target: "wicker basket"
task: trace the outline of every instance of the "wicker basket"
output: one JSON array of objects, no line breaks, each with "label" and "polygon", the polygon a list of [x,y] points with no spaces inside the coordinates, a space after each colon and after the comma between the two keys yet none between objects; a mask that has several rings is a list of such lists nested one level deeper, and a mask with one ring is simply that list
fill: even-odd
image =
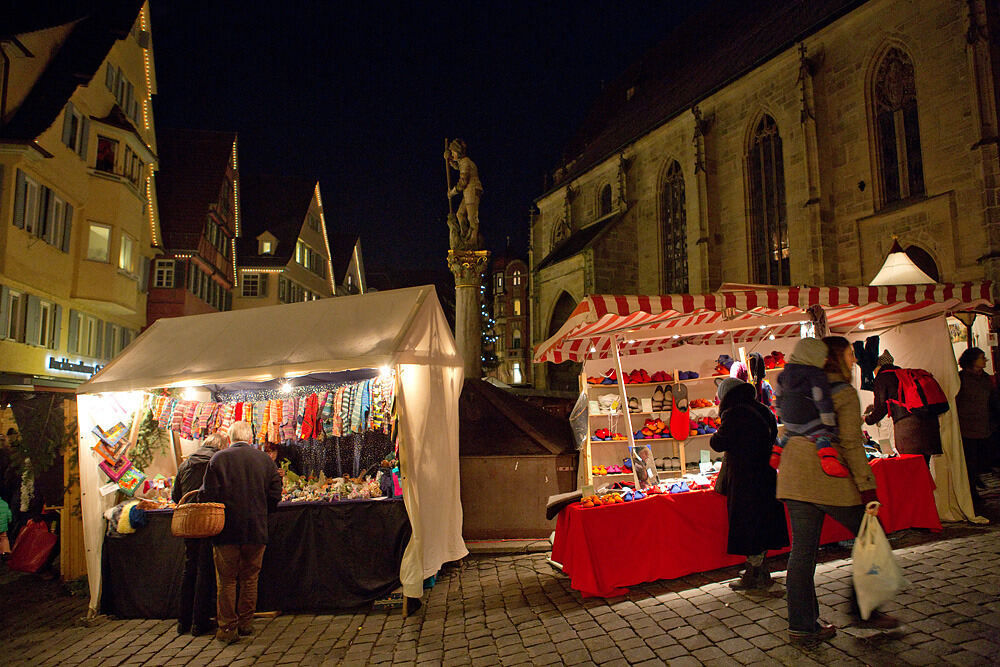
[{"label": "wicker basket", "polygon": [[198,490],[192,490],[185,494],[180,500],[174,512],[171,524],[171,531],[174,536],[186,538],[201,538],[212,537],[219,534],[223,529],[225,521],[225,506],[221,503],[192,503],[184,504],[189,497],[198,492]]}]

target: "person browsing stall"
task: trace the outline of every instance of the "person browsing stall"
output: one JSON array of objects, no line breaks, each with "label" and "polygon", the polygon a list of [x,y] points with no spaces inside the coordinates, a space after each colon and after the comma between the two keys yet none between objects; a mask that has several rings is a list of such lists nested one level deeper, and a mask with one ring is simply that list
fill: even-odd
[{"label": "person browsing stall", "polygon": [[[789,638],[796,643],[811,643],[832,638],[836,633],[835,627],[820,620],[814,578],[821,530],[825,517],[830,516],[856,536],[868,503],[878,500],[874,475],[864,453],[859,395],[850,384],[852,367],[855,362],[854,351],[845,337],[833,336],[822,339],[828,350],[824,369],[828,377],[840,437],[832,445],[849,470],[849,475],[845,477],[831,475],[824,469],[813,441],[803,435],[792,435],[781,454],[776,497],[785,502],[792,529],[792,542],[786,578]],[[875,610],[868,621],[857,623],[865,627],[888,629],[898,626],[898,620]],[[851,587],[852,613],[858,615],[857,604]]]},{"label": "person browsing stall", "polygon": [[[201,502],[222,502],[225,506],[225,524],[221,532],[213,538],[215,563],[217,575],[217,639],[230,643],[253,632],[252,622],[257,600],[257,582],[268,537],[268,514],[276,509],[281,496],[282,482],[274,463],[269,456],[248,444],[253,438],[252,426],[246,422],[236,422],[229,429],[231,445],[215,454],[209,462],[200,495]],[[237,581],[240,586],[237,600]]]},{"label": "person browsing stall", "polygon": [[938,415],[912,412],[899,403],[900,398],[899,379],[895,371],[900,369],[895,365],[893,357],[887,349],[878,358],[875,380],[873,384],[874,401],[865,412],[865,424],[875,425],[888,415],[893,421],[893,443],[897,452],[904,454],[918,454],[923,456],[929,468],[931,456],[943,454]]},{"label": "person browsing stall", "polygon": [[[210,618],[215,604],[215,570],[213,562],[212,542],[210,538],[186,538],[185,543],[185,559],[182,579],[180,608],[177,627],[178,634],[185,634],[190,631],[195,637],[204,634],[212,630]],[[180,465],[173,485],[172,498],[176,504],[187,493],[201,488],[209,462],[216,453],[228,446],[228,438],[218,433],[206,437],[201,446]]]}]

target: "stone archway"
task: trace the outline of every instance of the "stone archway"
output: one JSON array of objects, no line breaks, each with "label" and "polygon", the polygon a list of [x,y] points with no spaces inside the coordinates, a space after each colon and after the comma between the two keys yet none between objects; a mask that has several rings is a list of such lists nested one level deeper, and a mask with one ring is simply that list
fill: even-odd
[{"label": "stone archway", "polygon": [[[577,362],[566,361],[558,364],[546,362],[546,374],[548,389],[552,390],[569,391],[575,392],[579,390],[579,375],[581,371],[581,363]],[[548,329],[547,338],[555,335],[571,315],[577,304],[570,294],[563,291],[557,300],[552,312]]]}]

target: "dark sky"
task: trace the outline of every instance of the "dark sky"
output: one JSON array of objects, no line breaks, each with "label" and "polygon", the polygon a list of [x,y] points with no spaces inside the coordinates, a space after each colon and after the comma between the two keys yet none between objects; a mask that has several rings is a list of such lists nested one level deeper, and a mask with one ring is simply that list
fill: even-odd
[{"label": "dark sky", "polygon": [[527,258],[529,205],[543,190],[543,173],[555,167],[565,144],[600,91],[601,81],[610,81],[677,24],[690,2],[495,2],[471,0],[462,3],[298,2],[153,0],[152,27],[158,86],[154,109],[157,125],[239,131],[242,169],[287,172],[320,180],[329,228],[361,233],[367,267],[442,268],[447,247],[445,180],[442,156],[444,138],[459,136],[468,141],[470,157],[478,163],[485,190],[479,217],[488,249],[502,251],[509,235],[513,252]]}]

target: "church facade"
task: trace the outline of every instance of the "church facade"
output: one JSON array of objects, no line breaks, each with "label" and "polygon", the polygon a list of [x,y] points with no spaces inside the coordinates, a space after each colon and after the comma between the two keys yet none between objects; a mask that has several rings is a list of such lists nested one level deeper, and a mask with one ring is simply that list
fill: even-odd
[{"label": "church facade", "polygon": [[[536,200],[537,211],[531,220],[532,344],[555,333],[581,298],[589,293],[646,294],[711,291],[724,283],[791,285],[868,284],[896,236],[918,266],[943,283],[1000,278],[1000,161],[997,112],[1000,83],[1000,6],[986,0],[790,0],[751,15],[740,3],[722,0],[690,19],[604,91],[553,175],[551,187]],[[575,389],[575,369],[549,365],[534,371],[538,387]]]}]

